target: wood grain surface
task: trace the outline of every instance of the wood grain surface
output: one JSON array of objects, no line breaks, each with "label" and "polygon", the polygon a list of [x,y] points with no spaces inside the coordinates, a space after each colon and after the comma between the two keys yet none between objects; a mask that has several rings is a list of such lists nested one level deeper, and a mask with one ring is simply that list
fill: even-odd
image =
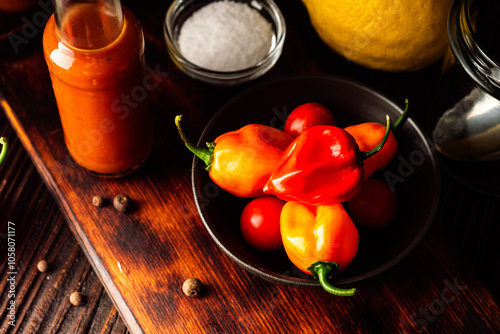
[{"label": "wood grain surface", "polygon": [[[1,267],[6,268],[7,256],[7,222],[14,223],[15,233],[17,272],[15,294],[15,299],[19,308],[16,314],[15,326],[10,326],[7,307],[9,301],[7,285],[7,280],[10,276],[7,270],[2,270],[0,277],[0,333],[104,333],[123,334],[128,332],[124,323],[73,235],[55,201],[46,187],[3,113],[0,116],[0,133],[10,141],[9,162],[0,168],[0,197],[1,237],[0,241],[1,257]],[[76,290],[88,297],[83,306],[75,307],[69,303],[69,295]],[[48,262],[48,270],[42,273],[38,271],[37,265],[42,259]]]},{"label": "wood grain surface", "polygon": [[[415,73],[384,73],[359,67],[328,50],[316,36],[300,1],[278,1],[287,22],[288,33],[283,54],[275,68],[255,82],[235,87],[213,87],[194,81],[179,71],[167,56],[161,24],[169,4],[143,0],[140,4],[124,1],[140,19],[145,32],[147,65],[158,87],[150,92],[157,135],[152,155],[144,167],[130,177],[114,180],[97,179],[73,164],[64,146],[60,124],[39,38],[33,37],[31,48],[0,58],[0,103],[19,140],[15,139],[10,127],[1,127],[13,143],[6,160],[12,168],[1,167],[0,209],[3,234],[9,220],[19,226],[18,258],[16,327],[7,323],[8,271],[1,270],[0,329],[9,333],[125,333],[124,322],[131,333],[406,333],[425,331],[436,333],[500,333],[499,307],[500,253],[498,242],[500,209],[499,199],[470,189],[443,172],[443,191],[439,212],[426,238],[404,261],[388,271],[357,286],[361,293],[354,298],[336,298],[320,290],[306,290],[274,285],[244,271],[221,252],[204,229],[193,202],[190,181],[191,155],[179,141],[173,122],[174,115],[184,113],[186,134],[196,139],[212,115],[232,96],[257,82],[296,73],[329,73],[350,77],[375,87],[397,102],[409,98],[413,103],[416,118],[424,124],[438,80],[440,64]],[[188,277],[199,277],[207,287],[205,294],[197,299],[185,297],[180,286]],[[137,205],[128,215],[116,212],[108,203],[118,193],[128,193]],[[71,307],[68,300],[69,293],[80,289],[87,297],[83,307]],[[52,269],[46,273],[37,273],[36,264],[42,257],[49,261]],[[95,193],[109,200],[103,208],[92,207],[91,198]],[[35,168],[48,188],[41,184]],[[33,162],[28,161],[20,142]],[[1,257],[3,269],[7,260]]]}]

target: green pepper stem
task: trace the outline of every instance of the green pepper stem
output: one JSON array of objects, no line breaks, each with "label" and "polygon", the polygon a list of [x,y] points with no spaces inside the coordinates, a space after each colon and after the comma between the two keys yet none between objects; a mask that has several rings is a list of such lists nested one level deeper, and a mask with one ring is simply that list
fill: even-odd
[{"label": "green pepper stem", "polygon": [[206,164],[206,169],[209,170],[211,166],[213,158],[213,154],[215,143],[207,143],[207,148],[200,148],[191,143],[184,133],[181,127],[180,123],[182,119],[182,115],[177,115],[175,118],[175,123],[180,136],[184,143],[186,147]]},{"label": "green pepper stem", "polygon": [[384,136],[381,141],[377,146],[370,150],[366,151],[360,151],[359,154],[359,159],[361,162],[367,159],[381,150],[383,146],[386,142],[388,138],[391,128],[391,121],[390,117],[386,114],[386,122],[387,120],[386,128]]},{"label": "green pepper stem", "polygon": [[318,278],[320,284],[324,290],[334,295],[341,296],[353,296],[357,290],[355,288],[347,289],[343,289],[333,286],[328,280],[331,275],[339,271],[339,266],[336,262],[324,261],[317,261],[311,265],[308,269],[313,275],[316,278]]},{"label": "green pepper stem", "polygon": [[3,137],[0,137],[0,144],[2,145],[2,149],[0,153],[0,164],[1,166],[5,158],[7,151],[8,147],[8,143],[7,138]]},{"label": "green pepper stem", "polygon": [[403,109],[403,113],[401,115],[392,126],[392,130],[394,131],[398,129],[400,125],[406,118],[409,106],[409,102],[407,98],[405,101],[405,105],[406,104],[404,111]]}]

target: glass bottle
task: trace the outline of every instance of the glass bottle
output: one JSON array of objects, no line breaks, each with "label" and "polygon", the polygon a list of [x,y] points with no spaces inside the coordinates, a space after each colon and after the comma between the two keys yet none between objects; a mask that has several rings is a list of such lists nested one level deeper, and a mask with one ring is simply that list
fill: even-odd
[{"label": "glass bottle", "polygon": [[68,151],[77,163],[88,170],[101,176],[122,176],[130,173],[143,164],[149,155],[153,144],[153,125],[147,99],[147,91],[143,86],[146,77],[144,53],[144,38],[140,24],[131,11],[121,5],[119,0],[54,0],[54,13],[46,24],[43,37],[43,51],[50,75]]}]

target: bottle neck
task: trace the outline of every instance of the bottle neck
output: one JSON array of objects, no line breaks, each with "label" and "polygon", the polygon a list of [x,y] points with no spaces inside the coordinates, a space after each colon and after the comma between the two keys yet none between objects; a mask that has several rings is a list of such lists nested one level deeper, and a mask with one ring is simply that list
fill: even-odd
[{"label": "bottle neck", "polygon": [[124,20],[120,0],[54,0],[54,9],[57,31],[62,41],[66,44],[74,48],[86,50],[94,50],[103,48],[114,42],[120,35],[123,29]]}]

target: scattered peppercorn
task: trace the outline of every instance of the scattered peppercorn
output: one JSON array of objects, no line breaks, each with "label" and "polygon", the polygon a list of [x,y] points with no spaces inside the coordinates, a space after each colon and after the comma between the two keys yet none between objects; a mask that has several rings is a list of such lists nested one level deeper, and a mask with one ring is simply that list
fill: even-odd
[{"label": "scattered peppercorn", "polygon": [[92,204],[97,207],[101,207],[103,204],[103,198],[101,196],[97,195],[95,195],[92,199]]},{"label": "scattered peppercorn", "polygon": [[69,298],[71,304],[75,306],[81,306],[84,301],[84,297],[80,292],[76,291],[72,293],[71,294]]},{"label": "scattered peppercorn", "polygon": [[130,208],[132,204],[132,200],[128,196],[123,194],[116,195],[113,201],[113,204],[116,210],[122,212],[127,212]]},{"label": "scattered peppercorn", "polygon": [[48,264],[46,260],[42,260],[40,261],[39,261],[37,265],[37,269],[41,272],[46,272],[48,268]]},{"label": "scattered peppercorn", "polygon": [[198,297],[201,293],[203,288],[203,284],[202,283],[199,279],[195,278],[189,278],[183,283],[183,287],[182,288],[185,295],[189,297]]}]

